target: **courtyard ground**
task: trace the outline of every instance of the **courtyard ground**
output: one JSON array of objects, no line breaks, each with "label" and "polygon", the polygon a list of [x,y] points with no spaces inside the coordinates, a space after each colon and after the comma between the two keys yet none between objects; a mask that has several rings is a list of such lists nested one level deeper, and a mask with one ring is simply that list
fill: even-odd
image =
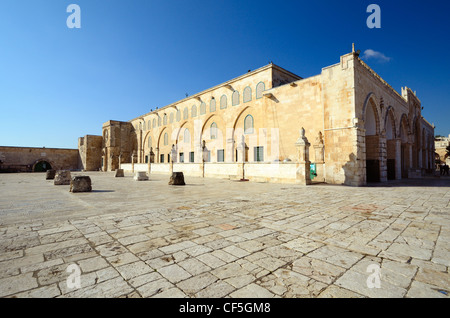
[{"label": "courtyard ground", "polygon": [[55,186],[52,181],[45,180],[45,174],[0,174],[0,297],[168,297],[231,298],[366,297],[450,297],[450,177],[396,181],[359,188],[320,184],[309,186],[245,182],[186,177],[186,187],[168,186],[168,175],[151,175],[150,181],[136,182],[129,173],[125,178],[114,178],[114,173],[94,172],[85,173],[77,172],[71,175],[90,175],[93,191],[89,193],[69,193],[69,186]]}]

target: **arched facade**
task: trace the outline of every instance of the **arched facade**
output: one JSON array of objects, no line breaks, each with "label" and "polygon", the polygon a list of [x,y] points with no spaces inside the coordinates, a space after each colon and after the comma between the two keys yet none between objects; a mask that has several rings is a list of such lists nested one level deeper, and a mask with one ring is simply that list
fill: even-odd
[{"label": "arched facade", "polygon": [[[420,101],[410,89],[405,88],[399,93],[394,90],[353,53],[341,56],[341,63],[323,69],[319,75],[303,79],[277,66],[271,64],[209,89],[129,121],[129,150],[115,138],[115,145],[104,143],[105,160],[113,160],[112,153],[136,151],[138,163],[144,163],[151,149],[155,156],[154,162],[168,164],[170,155],[175,163],[255,163],[270,163],[293,164],[299,161],[298,142],[302,129],[309,142],[309,161],[317,166],[323,181],[335,184],[363,185],[369,182],[377,182],[417,176],[433,167],[434,148],[433,143],[434,127],[421,116]],[[122,133],[121,140],[127,140]]]}]

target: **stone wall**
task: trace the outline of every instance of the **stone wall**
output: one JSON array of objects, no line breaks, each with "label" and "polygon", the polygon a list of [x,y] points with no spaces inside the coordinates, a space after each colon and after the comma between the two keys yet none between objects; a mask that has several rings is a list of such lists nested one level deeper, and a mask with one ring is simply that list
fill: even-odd
[{"label": "stone wall", "polygon": [[[246,163],[243,165],[244,171],[242,175],[242,164],[238,163],[206,163],[204,164],[192,163],[186,164],[173,164],[173,172],[183,172],[185,176],[213,178],[220,178],[232,180],[239,180],[243,177],[249,181],[264,182],[300,184],[304,184],[303,180],[299,180],[297,174],[297,170],[305,170],[300,167],[302,163]],[[142,171],[148,172],[148,164],[133,164],[121,164],[121,168],[128,173]],[[170,175],[170,164],[161,164],[151,164],[151,173],[158,174],[163,174]]]},{"label": "stone wall", "polygon": [[79,157],[77,149],[38,148],[28,147],[0,147],[0,172],[41,172],[49,169],[62,170],[75,170],[79,169]]},{"label": "stone wall", "polygon": [[97,171],[101,169],[102,151],[102,144],[103,140],[102,136],[87,135],[84,137],[80,137],[78,141],[78,147],[80,158],[80,169],[87,171]]}]

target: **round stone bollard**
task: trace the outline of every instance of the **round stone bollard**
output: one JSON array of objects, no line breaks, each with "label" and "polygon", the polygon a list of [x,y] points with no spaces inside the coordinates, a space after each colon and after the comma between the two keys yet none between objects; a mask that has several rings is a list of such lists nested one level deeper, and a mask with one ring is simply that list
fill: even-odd
[{"label": "round stone bollard", "polygon": [[52,170],[47,170],[46,173],[46,180],[54,180],[56,172],[56,170],[50,169]]},{"label": "round stone bollard", "polygon": [[149,180],[149,179],[146,172],[142,171],[139,171],[135,173],[134,178],[135,181],[145,181]]},{"label": "round stone bollard", "polygon": [[54,179],[54,185],[70,185],[71,181],[71,175],[70,171],[66,170],[60,170],[56,172]]},{"label": "round stone bollard", "polygon": [[70,189],[69,191],[73,193],[87,192],[91,192],[92,191],[91,180],[89,176],[76,176],[71,179],[70,185]]},{"label": "round stone bollard", "polygon": [[185,185],[184,176],[183,172],[173,172],[171,176],[168,184],[171,185]]}]

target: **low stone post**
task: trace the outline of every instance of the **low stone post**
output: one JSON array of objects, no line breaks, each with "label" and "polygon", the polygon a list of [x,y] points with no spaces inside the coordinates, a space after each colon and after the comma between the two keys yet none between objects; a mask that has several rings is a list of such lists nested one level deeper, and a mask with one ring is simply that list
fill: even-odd
[{"label": "low stone post", "polygon": [[50,169],[52,170],[47,170],[46,173],[46,180],[54,180],[56,172],[56,170]]},{"label": "low stone post", "polygon": [[151,169],[151,155],[152,151],[150,150],[148,157],[148,174],[150,177]]},{"label": "low stone post", "polygon": [[297,151],[297,158],[298,160],[296,172],[296,183],[300,184],[307,185],[311,184],[310,171],[309,150],[310,144],[307,139],[305,135],[305,130],[303,127],[300,131],[300,136],[297,140],[295,144]]},{"label": "low stone post", "polygon": [[57,170],[54,180],[54,185],[70,185],[71,181],[71,175],[70,171],[66,170],[59,170],[58,172]]},{"label": "low stone post", "polygon": [[122,169],[116,169],[115,173],[115,177],[124,177],[124,170]]},{"label": "low stone post", "polygon": [[87,192],[91,192],[92,191],[91,180],[89,176],[76,176],[71,179],[70,185],[70,189],[69,191],[73,193]]}]

